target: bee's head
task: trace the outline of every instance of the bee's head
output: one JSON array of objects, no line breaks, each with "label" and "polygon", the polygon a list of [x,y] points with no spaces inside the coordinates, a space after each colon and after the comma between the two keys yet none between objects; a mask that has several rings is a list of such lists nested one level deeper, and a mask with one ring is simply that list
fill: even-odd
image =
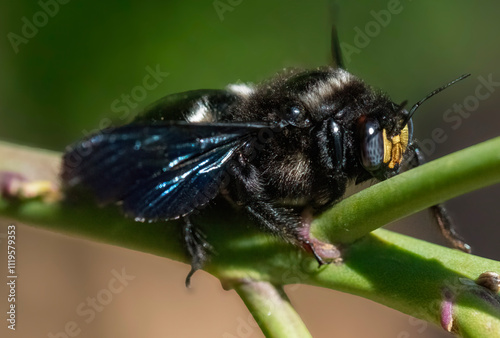
[{"label": "bee's head", "polygon": [[361,115],[356,122],[358,134],[358,139],[360,143],[360,161],[363,167],[375,178],[382,180],[392,177],[398,173],[408,147],[412,140],[413,126],[411,118],[419,106],[428,99],[446,88],[470,75],[466,74],[435,90],[418,102],[408,111],[405,109],[406,101],[399,105],[391,103],[384,109],[387,111],[381,111],[370,114]]}]

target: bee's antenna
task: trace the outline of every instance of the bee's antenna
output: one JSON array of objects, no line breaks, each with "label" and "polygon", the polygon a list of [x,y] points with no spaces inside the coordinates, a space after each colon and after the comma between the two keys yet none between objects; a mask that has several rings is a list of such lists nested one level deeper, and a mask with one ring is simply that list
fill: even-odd
[{"label": "bee's antenna", "polygon": [[425,97],[413,105],[408,114],[403,125],[407,125],[406,124],[410,119],[415,112],[423,102],[447,88],[452,85],[459,81],[460,81],[470,76],[472,74],[466,74],[462,75],[456,79],[441,87],[433,91]]},{"label": "bee's antenna", "polygon": [[402,102],[398,107],[398,112],[402,112],[400,111],[404,110],[405,106],[408,104],[408,100],[406,100]]},{"label": "bee's antenna", "polygon": [[408,104],[408,100],[405,100],[400,104],[395,107],[395,116],[401,116],[401,119],[399,119],[390,131],[391,136],[396,131],[401,131],[407,123],[409,120],[408,115],[409,115],[405,110],[406,105]]},{"label": "bee's antenna", "polygon": [[337,68],[345,69],[345,68],[342,56],[340,44],[336,27],[335,25],[332,25],[331,36],[331,53],[333,62]]},{"label": "bee's antenna", "polygon": [[336,26],[339,21],[338,19],[340,10],[339,11],[339,7],[338,0],[330,0],[328,3],[329,6],[330,20],[332,22],[332,26],[330,40],[331,56],[333,64],[336,68],[346,69],[343,61],[339,39],[337,30]]}]

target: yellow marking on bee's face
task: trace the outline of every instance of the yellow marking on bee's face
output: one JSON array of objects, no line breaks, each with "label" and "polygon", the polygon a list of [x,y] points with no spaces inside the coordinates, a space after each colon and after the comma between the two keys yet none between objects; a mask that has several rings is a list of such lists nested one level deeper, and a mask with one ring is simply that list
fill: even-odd
[{"label": "yellow marking on bee's face", "polygon": [[394,136],[390,139],[387,137],[387,133],[385,129],[383,131],[384,155],[383,163],[389,163],[388,166],[392,170],[397,164],[401,164],[403,156],[409,142],[409,136],[408,125],[405,125],[400,134]]}]

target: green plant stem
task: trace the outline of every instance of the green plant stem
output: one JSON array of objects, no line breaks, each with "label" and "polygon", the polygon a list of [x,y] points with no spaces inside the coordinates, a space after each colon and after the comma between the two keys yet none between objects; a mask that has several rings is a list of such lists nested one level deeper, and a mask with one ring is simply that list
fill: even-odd
[{"label": "green plant stem", "polygon": [[[246,229],[246,219],[229,210],[222,215],[207,210],[204,226],[208,238],[218,252],[205,269],[220,279],[225,284],[240,291],[249,307],[259,307],[266,294],[258,288],[249,287],[256,281],[279,285],[302,283],[330,288],[362,296],[411,315],[441,325],[441,307],[451,295],[454,320],[452,329],[465,337],[496,337],[500,331],[500,298],[472,281],[485,271],[500,271],[500,263],[435,245],[384,230],[377,230],[370,234],[365,234],[377,227],[416,211],[466,192],[500,181],[500,138],[496,138],[432,162],[374,186],[348,198],[318,218],[313,224],[316,235],[347,243],[366,235],[347,247],[343,264],[318,267],[312,256],[268,235]],[[39,200],[14,200],[0,198],[0,215],[46,229],[77,235],[186,262],[186,256],[179,239],[179,224],[172,222],[170,226],[163,223],[143,224],[124,219],[116,208],[98,208],[91,204],[45,203]],[[0,170],[14,170],[34,179],[41,179],[38,174],[26,170],[43,157],[53,166],[59,155],[7,145],[0,145]],[[280,325],[267,321],[267,317],[253,311],[264,331],[297,324],[284,321],[291,316],[277,309],[276,318],[282,321]],[[273,337],[287,336],[279,328]],[[6,149],[15,156],[5,157]]]},{"label": "green plant stem", "polygon": [[453,314],[455,318],[453,329],[463,337],[498,337],[500,333],[500,298],[496,294],[493,307],[485,298],[493,297],[491,292],[474,284],[473,280],[485,271],[500,271],[500,263],[408,237],[385,230],[379,229],[350,246],[345,258],[345,265],[333,268],[328,267],[320,273],[312,275],[305,283],[335,289],[367,298],[421,319],[440,325],[441,317],[440,309],[446,300],[446,292],[450,293],[455,299],[453,303]]},{"label": "green plant stem", "polygon": [[258,281],[251,281],[247,282],[238,283],[234,288],[252,314],[254,318],[259,325],[266,337],[274,337],[303,338],[312,337],[302,321],[300,317],[292,306],[286,294],[281,286],[275,286],[268,282]]}]

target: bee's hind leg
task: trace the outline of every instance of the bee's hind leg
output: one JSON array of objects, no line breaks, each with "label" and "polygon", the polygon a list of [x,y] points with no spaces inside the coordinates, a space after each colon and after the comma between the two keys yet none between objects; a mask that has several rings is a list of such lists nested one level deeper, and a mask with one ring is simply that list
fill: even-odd
[{"label": "bee's hind leg", "polygon": [[210,254],[213,250],[211,245],[207,242],[205,236],[191,221],[188,216],[185,216],[184,219],[183,235],[186,247],[187,250],[191,258],[191,269],[186,278],[185,283],[186,287],[190,287],[190,281],[192,276],[197,270],[202,269],[204,265],[209,258]]}]

